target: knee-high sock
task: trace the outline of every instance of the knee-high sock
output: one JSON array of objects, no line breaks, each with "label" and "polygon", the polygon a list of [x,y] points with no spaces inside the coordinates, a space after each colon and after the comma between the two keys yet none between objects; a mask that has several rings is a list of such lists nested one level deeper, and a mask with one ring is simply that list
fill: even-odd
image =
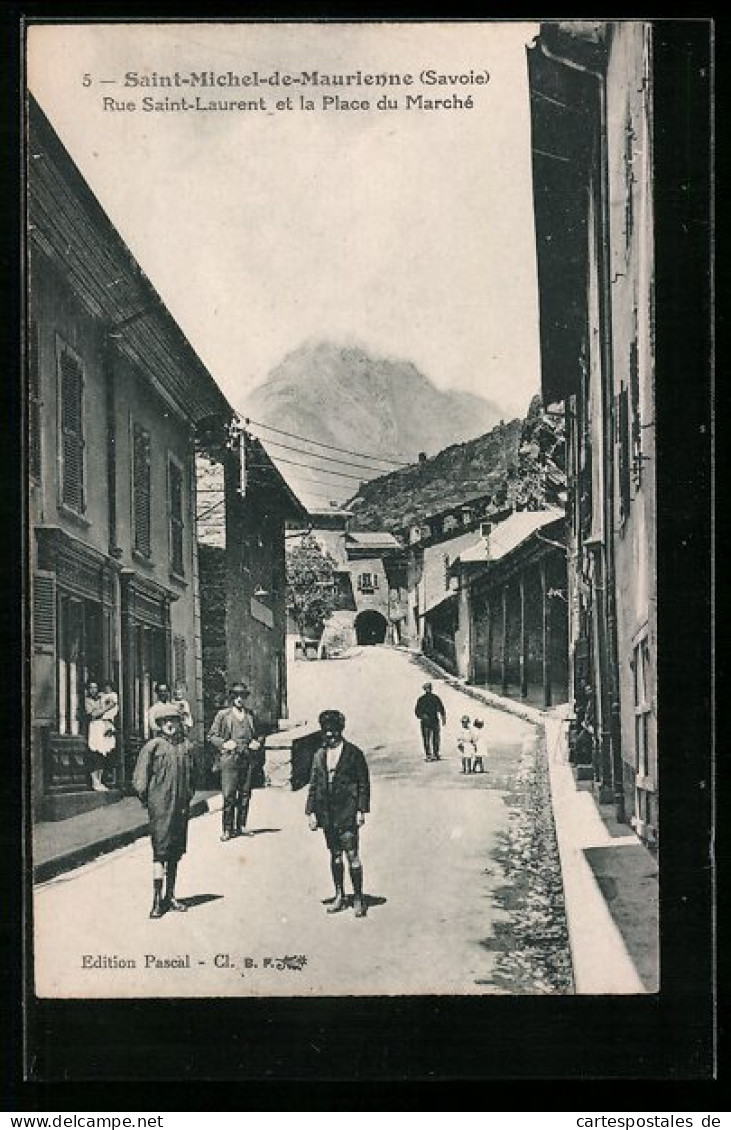
[{"label": "knee-high sock", "polygon": [[169,860],[166,865],[166,883],[165,898],[170,899],[174,897],[175,886],[177,873],[178,864],[178,860]]},{"label": "knee-high sock", "polygon": [[331,871],[336,891],[336,893],[343,893],[344,868],[342,860],[331,859]]},{"label": "knee-high sock", "polygon": [[361,863],[357,864],[349,864],[350,875],[355,895],[361,895],[363,887],[363,871]]}]

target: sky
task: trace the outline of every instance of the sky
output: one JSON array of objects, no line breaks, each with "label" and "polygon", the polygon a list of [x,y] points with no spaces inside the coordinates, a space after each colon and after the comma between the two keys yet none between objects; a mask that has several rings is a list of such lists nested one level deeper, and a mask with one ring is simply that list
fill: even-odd
[{"label": "sky", "polygon": [[[375,355],[413,361],[437,387],[475,392],[497,402],[507,417],[524,413],[539,384],[538,325],[525,47],[537,33],[537,25],[498,21],[471,23],[116,23],[35,25],[28,28],[27,83],[97,197],[184,332],[235,408],[245,411],[246,395],[290,352],[305,342],[325,339],[360,345]],[[415,76],[411,88],[269,86],[204,89],[125,86],[125,77],[212,71],[225,75],[381,72]],[[195,99],[265,99],[264,110],[146,112],[142,99]],[[474,100],[472,109],[404,107],[406,95]],[[419,80],[424,69],[448,76],[488,73],[484,84],[425,84]],[[336,95],[347,102],[370,100],[369,110],[322,106],[322,98]],[[379,111],[375,105],[384,92],[398,107]],[[136,109],[104,108],[104,97]],[[315,110],[300,109],[300,94],[314,102]],[[292,108],[276,108],[289,94]]]}]

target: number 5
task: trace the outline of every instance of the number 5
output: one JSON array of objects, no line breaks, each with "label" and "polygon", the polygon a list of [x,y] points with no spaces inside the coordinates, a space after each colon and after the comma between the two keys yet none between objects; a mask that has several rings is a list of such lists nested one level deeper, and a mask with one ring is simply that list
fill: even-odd
[{"label": "number 5", "polygon": [[82,80],[82,84],[84,87],[88,87],[92,85],[92,80],[90,74],[84,74]]}]

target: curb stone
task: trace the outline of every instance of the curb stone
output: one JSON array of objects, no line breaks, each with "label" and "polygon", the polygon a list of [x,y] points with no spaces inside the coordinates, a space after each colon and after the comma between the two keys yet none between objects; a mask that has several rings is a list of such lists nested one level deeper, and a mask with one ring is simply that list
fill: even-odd
[{"label": "curb stone", "polygon": [[[109,834],[97,840],[81,845],[35,865],[33,869],[33,884],[44,883],[68,871],[73,870],[99,857],[129,845],[148,835],[149,822],[145,820],[130,828],[126,828]],[[193,818],[220,810],[222,802],[221,794],[206,798],[202,798],[191,805],[189,815]]]}]

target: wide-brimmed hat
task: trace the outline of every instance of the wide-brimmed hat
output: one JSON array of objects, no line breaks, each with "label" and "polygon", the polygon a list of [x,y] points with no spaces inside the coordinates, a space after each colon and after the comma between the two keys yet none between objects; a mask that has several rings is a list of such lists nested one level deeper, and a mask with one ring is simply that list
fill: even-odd
[{"label": "wide-brimmed hat", "polygon": [[242,681],[237,681],[231,685],[229,692],[231,696],[238,694],[248,695],[251,693],[247,684]]}]

